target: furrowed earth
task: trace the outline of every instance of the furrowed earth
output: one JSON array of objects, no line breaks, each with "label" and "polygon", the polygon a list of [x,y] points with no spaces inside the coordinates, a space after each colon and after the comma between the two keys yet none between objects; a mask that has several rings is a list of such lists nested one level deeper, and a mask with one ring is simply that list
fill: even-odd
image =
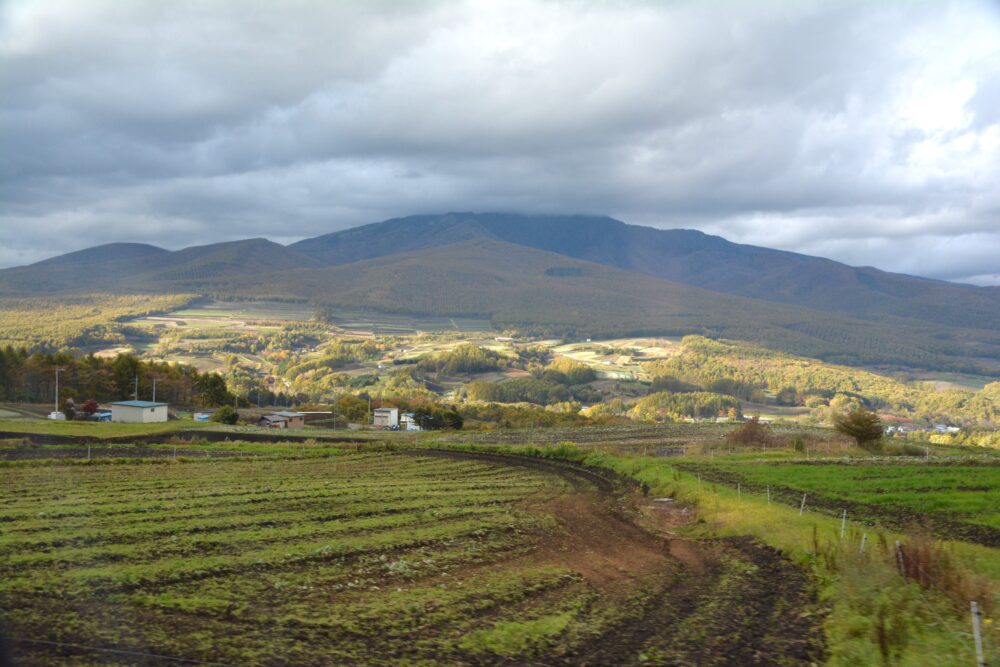
[{"label": "furrowed earth", "polygon": [[520,664],[803,665],[823,661],[823,613],[809,576],[772,549],[749,538],[690,540],[673,537],[673,529],[691,520],[690,508],[648,498],[614,474],[561,462],[495,454],[424,450],[381,451],[325,448],[299,455],[190,458],[108,458],[88,464],[61,460],[10,462],[0,471],[0,605],[6,610],[5,629],[22,664],[164,664],[168,657],[224,664]]}]

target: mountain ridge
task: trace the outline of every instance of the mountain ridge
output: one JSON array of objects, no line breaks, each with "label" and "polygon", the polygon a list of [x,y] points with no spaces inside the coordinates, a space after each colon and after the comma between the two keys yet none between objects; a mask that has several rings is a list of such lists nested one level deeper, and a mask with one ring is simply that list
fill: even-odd
[{"label": "mountain ridge", "polygon": [[797,353],[842,362],[966,368],[992,364],[1000,371],[1000,292],[840,264],[827,259],[739,244],[693,230],[663,230],[634,226],[601,216],[529,216],[517,214],[457,213],[398,218],[307,239],[285,246],[260,238],[204,245],[169,251],[142,244],[108,244],[0,272],[0,294],[20,297],[89,291],[140,293],[199,293],[221,298],[304,298],[321,308],[345,307],[415,314],[489,316],[497,326],[603,336],[631,334],[697,333],[750,340]]},{"label": "mountain ridge", "polygon": [[832,310],[864,319],[884,319],[895,315],[948,325],[993,329],[1000,328],[1000,291],[885,271],[872,267],[854,267],[825,258],[733,242],[695,230],[661,229],[628,224],[605,216],[532,216],[504,213],[456,213],[410,216],[307,239],[289,246],[316,257],[351,256],[351,245],[367,244],[366,258],[373,258],[372,236],[378,236],[381,246],[390,248],[383,256],[418,247],[389,240],[398,230],[413,236],[428,226],[439,236],[443,228],[480,229],[485,236],[714,291],[825,310]]}]

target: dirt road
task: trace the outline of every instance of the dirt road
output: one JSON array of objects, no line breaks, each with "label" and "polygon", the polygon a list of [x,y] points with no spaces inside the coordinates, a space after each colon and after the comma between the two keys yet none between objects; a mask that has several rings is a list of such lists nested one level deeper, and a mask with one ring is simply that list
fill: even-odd
[{"label": "dirt road", "polygon": [[600,595],[620,600],[621,616],[590,638],[557,655],[538,656],[538,665],[805,665],[821,663],[824,653],[822,625],[823,613],[808,575],[770,548],[746,537],[697,541],[674,538],[671,531],[694,517],[693,509],[645,498],[635,485],[611,473],[553,460],[470,452],[413,450],[414,455],[469,459],[500,466],[521,466],[563,477],[575,491],[551,500],[542,509],[556,517],[559,526],[529,557],[570,567],[582,575]]}]

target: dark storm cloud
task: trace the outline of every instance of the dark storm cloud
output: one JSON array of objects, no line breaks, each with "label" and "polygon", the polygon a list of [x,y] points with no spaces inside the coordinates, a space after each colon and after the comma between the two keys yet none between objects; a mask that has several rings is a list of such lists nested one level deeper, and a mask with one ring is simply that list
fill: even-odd
[{"label": "dark storm cloud", "polygon": [[828,255],[846,262],[954,279],[996,282],[1000,261],[1000,16],[988,2],[836,3],[374,2],[14,2],[0,5],[0,265],[12,265],[100,242],[134,239],[172,247],[260,235],[286,241],[407,213],[452,210],[606,213],[642,225],[695,227],[739,241]]}]

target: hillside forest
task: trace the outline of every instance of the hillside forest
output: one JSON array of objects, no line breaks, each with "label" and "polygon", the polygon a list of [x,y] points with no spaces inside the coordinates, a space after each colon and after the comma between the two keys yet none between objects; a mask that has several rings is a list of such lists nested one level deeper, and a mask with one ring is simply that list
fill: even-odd
[{"label": "hillside forest", "polygon": [[862,407],[877,411],[887,424],[925,431],[948,424],[950,437],[988,432],[1000,422],[1000,384],[985,378],[979,386],[939,385],[905,373],[858,369],[772,350],[754,344],[692,335],[681,338],[574,340],[508,330],[493,333],[470,323],[468,330],[433,329],[441,323],[404,322],[361,313],[335,324],[319,319],[306,305],[220,302],[206,305],[184,294],[147,300],[96,295],[78,297],[63,310],[55,303],[7,303],[0,321],[7,337],[0,353],[0,401],[42,403],[53,401],[55,368],[63,368],[61,398],[104,402],[135,397],[138,377],[138,398],[150,399],[155,377],[158,398],[178,407],[202,408],[224,405],[335,406],[344,418],[365,422],[372,401],[413,410],[454,411],[468,428],[525,427],[629,421],[731,420],[751,415],[829,426],[834,415]]}]

